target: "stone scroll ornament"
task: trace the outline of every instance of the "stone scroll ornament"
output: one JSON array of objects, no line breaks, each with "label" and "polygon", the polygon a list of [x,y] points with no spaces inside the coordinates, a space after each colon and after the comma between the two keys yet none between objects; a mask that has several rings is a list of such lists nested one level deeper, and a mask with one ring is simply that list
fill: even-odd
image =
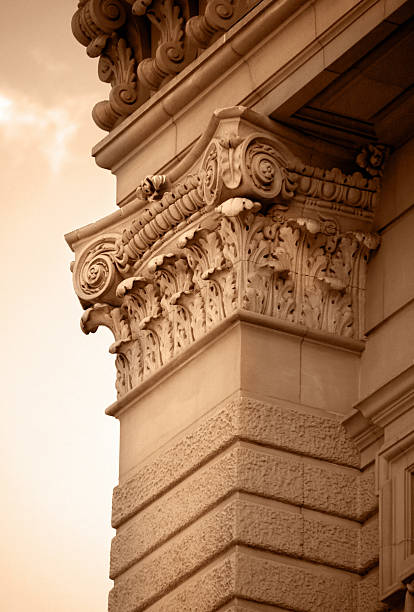
[{"label": "stone scroll ornament", "polygon": [[196,57],[200,50],[205,48],[221,34],[227,30],[259,1],[243,0],[208,0],[204,2],[185,0],[80,0],[72,21],[72,31],[77,40],[86,47],[89,57],[99,57],[98,74],[102,81],[112,85],[108,100],[98,102],[93,109],[93,118],[100,128],[109,131],[119,124],[165,83],[181,71]]},{"label": "stone scroll ornament", "polygon": [[103,324],[112,330],[115,340],[110,349],[116,355],[118,395],[122,396],[201,338],[221,322],[240,311],[247,311],[302,327],[348,338],[362,339],[366,267],[370,255],[379,245],[379,237],[368,230],[379,185],[378,178],[364,178],[359,172],[347,176],[338,170],[325,170],[304,165],[277,140],[260,132],[244,137],[212,138],[205,149],[198,171],[172,187],[164,175],[148,177],[138,185],[137,195],[143,206],[121,233],[100,236],[78,256],[73,270],[75,288],[85,309],[81,327],[87,334]]}]

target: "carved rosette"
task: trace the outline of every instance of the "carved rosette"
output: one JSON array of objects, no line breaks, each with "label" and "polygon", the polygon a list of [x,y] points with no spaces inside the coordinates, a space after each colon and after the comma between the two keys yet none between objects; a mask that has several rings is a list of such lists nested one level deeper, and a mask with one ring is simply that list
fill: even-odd
[{"label": "carved rosette", "polygon": [[[347,338],[362,339],[366,266],[371,253],[379,246],[379,238],[369,232],[379,183],[377,178],[364,178],[361,174],[345,175],[338,169],[326,170],[303,165],[274,135],[255,131],[242,137],[236,131],[225,139],[215,135],[209,141],[194,173],[173,186],[165,175],[150,176],[139,182],[136,193],[141,206],[133,219],[125,223],[121,233],[104,235],[85,247],[77,256],[73,272],[75,289],[86,311],[82,318],[82,329],[87,333],[95,331],[100,324],[112,329],[115,340],[110,350],[116,355],[118,395],[126,393],[196,342],[218,324],[240,311],[247,311],[299,326]],[[231,133],[226,122],[226,134]]]}]

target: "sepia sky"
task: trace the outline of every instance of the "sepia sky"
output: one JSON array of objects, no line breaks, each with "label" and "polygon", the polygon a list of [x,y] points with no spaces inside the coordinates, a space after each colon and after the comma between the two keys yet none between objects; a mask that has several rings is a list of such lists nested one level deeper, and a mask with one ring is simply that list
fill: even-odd
[{"label": "sepia sky", "polygon": [[99,330],[96,335],[84,336],[78,327],[82,310],[72,288],[69,266],[72,256],[63,235],[114,210],[114,180],[108,171],[97,168],[89,150],[105,134],[94,125],[89,113],[94,103],[107,96],[108,86],[98,82],[96,60],[90,60],[71,34],[70,21],[77,2],[70,0],[45,0],[38,2],[3,0],[0,44],[2,75],[0,82],[1,236],[2,264],[1,339],[2,404],[0,438],[1,528],[0,574],[2,586],[1,609],[8,612],[103,612],[107,605],[110,538],[114,535],[110,527],[112,489],[117,480],[118,422],[104,414],[105,407],[115,400],[113,358],[107,351],[111,338],[108,330]]}]

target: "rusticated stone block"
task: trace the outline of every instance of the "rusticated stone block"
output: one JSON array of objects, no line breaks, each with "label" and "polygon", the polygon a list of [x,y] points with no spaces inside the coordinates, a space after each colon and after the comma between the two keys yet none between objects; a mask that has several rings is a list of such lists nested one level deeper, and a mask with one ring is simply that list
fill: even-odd
[{"label": "rusticated stone block", "polygon": [[[264,500],[253,501],[243,496],[237,496],[206,515],[138,563],[117,579],[111,597],[113,610],[138,609],[171,588],[178,582],[218,555],[231,545],[237,542],[298,557],[302,556],[303,523],[301,513],[294,507],[290,508],[284,504],[271,505]],[[135,593],[132,602],[130,593]]]},{"label": "rusticated stone block", "polygon": [[217,458],[143,510],[122,526],[113,540],[111,550],[111,578],[115,577],[122,571],[138,560],[219,502],[236,488],[238,463],[240,449],[236,446],[224,452]]},{"label": "rusticated stone block", "polygon": [[207,416],[196,428],[189,431],[165,449],[153,460],[143,466],[127,481],[114,489],[112,523],[116,527],[146,504],[168,489],[231,443],[236,437],[238,415],[237,414],[237,401],[232,401]]},{"label": "rusticated stone block", "polygon": [[237,598],[228,604],[219,609],[217,612],[285,612],[285,610],[277,606],[273,606],[251,602],[243,600]]},{"label": "rusticated stone block", "polygon": [[109,608],[110,612],[130,612],[140,610],[164,594],[182,579],[187,577],[207,561],[217,555],[231,543],[235,535],[236,513],[235,504],[228,504],[217,511],[204,517],[202,523],[197,523],[187,530],[147,557],[116,580],[114,588],[110,593]]},{"label": "rusticated stone block", "polygon": [[359,565],[359,544],[361,529],[357,523],[338,519],[332,520],[317,520],[315,516],[304,515],[304,557],[317,562],[349,570],[355,570]]},{"label": "rusticated stone block", "polygon": [[238,443],[204,467],[146,508],[124,525],[112,542],[111,557],[111,578],[116,576],[179,530],[183,528],[231,493],[240,490],[300,505],[303,499],[302,461],[285,453],[280,453],[244,443]]},{"label": "rusticated stone block", "polygon": [[364,477],[358,470],[340,469],[335,466],[307,460],[304,465],[304,503],[306,507],[322,510],[328,513],[353,519],[362,520],[377,510],[378,503],[374,490],[374,485],[371,477]]},{"label": "rusticated stone block", "polygon": [[303,519],[298,509],[284,504],[267,504],[261,500],[251,501],[243,496],[237,501],[236,528],[236,539],[244,544],[285,554],[289,556],[300,557],[303,553]]},{"label": "rusticated stone block", "polygon": [[379,601],[379,575],[378,568],[374,568],[367,575],[363,577],[356,587],[356,610],[359,612],[384,612],[390,609]]},{"label": "rusticated stone block", "polygon": [[[111,577],[115,577],[208,511],[215,505],[235,491],[244,492],[342,516],[359,521],[362,514],[367,514],[367,508],[362,513],[359,504],[359,472],[351,468],[332,466],[327,463],[243,442],[236,443],[123,524],[112,542],[111,559]],[[373,552],[375,529],[370,529],[371,535],[361,551],[361,568],[371,567],[375,561],[377,552]],[[327,555],[324,562],[328,564],[334,559],[334,564],[359,570],[360,563],[348,558],[344,555]],[[336,502],[336,495],[342,499],[343,506]],[[364,487],[370,482],[364,479]]]},{"label": "rusticated stone block", "polygon": [[238,481],[237,485],[241,490],[263,496],[299,505],[303,503],[303,468],[301,458],[284,453],[260,448],[255,445],[241,444],[239,454],[240,467],[238,471]]},{"label": "rusticated stone block", "polygon": [[359,467],[359,456],[344,427],[336,419],[323,417],[273,405],[249,398],[242,398],[240,409],[240,429],[243,436],[244,432],[249,439],[268,444],[272,446],[331,461],[335,463],[349,465],[355,467]]},{"label": "rusticated stone block", "polygon": [[[256,549],[266,550],[286,556],[306,559],[356,572],[361,570],[360,550],[361,526],[348,520],[329,517],[308,511],[303,514],[300,508],[244,494],[236,494],[232,498],[222,503],[148,555],[115,580],[115,587],[111,594],[111,612],[141,609],[172,589],[176,584],[189,577],[233,545],[240,544]],[[113,553],[113,569],[122,569],[124,551],[120,545]],[[377,544],[366,538],[364,543],[366,559],[370,555],[370,563],[377,552]],[[368,552],[369,544],[375,547]]]},{"label": "rusticated stone block", "polygon": [[353,612],[353,603],[354,597],[353,588],[355,581],[352,576],[338,572],[323,570],[300,564],[282,563],[280,558],[270,555],[260,554],[241,549],[237,555],[237,568],[236,591],[239,596],[265,603],[274,604],[300,612]]},{"label": "rusticated stone block", "polygon": [[328,565],[360,573],[366,571],[378,563],[379,544],[378,539],[378,516],[374,517],[362,526],[355,522],[304,511],[305,512],[303,528],[304,532],[304,549],[303,554],[304,558]]},{"label": "rusticated stone block", "polygon": [[[186,432],[172,444],[160,452],[156,458],[142,466],[131,478],[114,489],[112,526],[117,527],[133,514],[179,482],[237,439],[243,439],[323,459],[344,465],[357,466],[359,461],[357,453],[341,424],[336,419],[322,417],[272,405],[248,398],[231,399],[231,401],[210,413],[192,429]],[[339,507],[344,507],[341,500]]]},{"label": "rusticated stone block", "polygon": [[360,517],[360,520],[364,520],[378,509],[378,497],[375,491],[375,474],[373,470],[366,470],[359,476],[358,497],[358,513]]},{"label": "rusticated stone block", "polygon": [[379,536],[378,513],[372,517],[362,526],[360,539],[359,562],[361,571],[365,571],[377,565],[379,560]]},{"label": "rusticated stone block", "polygon": [[[174,610],[182,612],[209,612],[226,603],[235,593],[235,585],[236,555],[233,553],[211,565],[203,572],[187,582],[164,598],[147,608],[147,612],[171,612]],[[109,612],[113,612],[110,597],[109,608]],[[132,611],[135,608],[126,608],[124,612]]]},{"label": "rusticated stone block", "polygon": [[[266,612],[279,606],[301,612],[354,612],[355,593],[354,588],[357,578],[338,570],[326,570],[298,561],[286,561],[280,556],[267,553],[261,553],[242,547],[236,547],[223,558],[210,565],[148,608],[148,612],[211,612],[235,597],[244,600],[254,600],[255,604],[243,604],[242,608],[249,611],[257,609]],[[125,612],[132,612],[133,608],[125,608]],[[258,601],[265,605],[259,606]],[[228,607],[233,611],[229,602]]]}]

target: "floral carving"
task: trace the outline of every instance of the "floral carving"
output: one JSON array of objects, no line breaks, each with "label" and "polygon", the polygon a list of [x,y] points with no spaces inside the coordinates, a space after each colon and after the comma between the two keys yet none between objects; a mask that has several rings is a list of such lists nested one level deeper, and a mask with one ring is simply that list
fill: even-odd
[{"label": "floral carving", "polygon": [[265,214],[258,212],[258,205],[246,198],[235,198],[220,205],[217,211],[210,214],[210,223],[197,225],[182,234],[170,244],[172,250],[157,255],[142,265],[143,275],[127,278],[118,284],[116,295],[120,302],[119,306],[97,304],[85,312],[82,325],[85,332],[94,331],[99,324],[107,325],[114,332],[115,342],[110,349],[117,354],[117,388],[121,395],[169,361],[238,309],[242,309],[343,336],[358,338],[362,332],[360,321],[365,281],[365,266],[370,251],[378,246],[378,239],[375,235],[358,232],[342,232],[335,218],[292,217],[276,208],[271,209]]},{"label": "floral carving", "polygon": [[254,135],[244,139],[236,136],[226,139],[213,139],[207,149],[201,167],[204,199],[208,205],[217,205],[222,200],[239,195],[261,200],[273,201],[278,197],[282,202],[292,198],[295,191],[295,181],[286,170],[289,162],[286,152],[281,152],[278,143],[269,138]]},{"label": "floral carving", "polygon": [[120,395],[127,392],[204,336],[207,332],[238,311],[244,310],[315,330],[355,339],[362,338],[366,266],[370,253],[379,246],[379,237],[368,232],[379,182],[377,178],[364,178],[359,172],[349,176],[337,169],[329,170],[304,166],[271,134],[254,132],[242,137],[226,121],[225,139],[218,129],[208,143],[198,164],[193,164],[194,174],[177,183],[163,175],[149,175],[138,185],[136,218],[123,221],[123,233],[103,235],[77,255],[73,272],[75,288],[86,311],[82,319],[82,328],[87,333],[95,331],[100,324],[113,330],[115,340],[110,350],[117,355],[117,388]]},{"label": "floral carving", "polygon": [[104,82],[111,83],[112,88],[109,96],[109,100],[98,102],[93,109],[93,117],[98,126],[109,131],[112,127],[138,107],[139,103],[137,81],[135,72],[136,68],[136,63],[131,49],[123,38],[119,39],[113,34],[104,52],[101,56],[99,61],[98,72],[100,79]]},{"label": "floral carving", "polygon": [[190,50],[185,46],[184,37],[185,30],[183,8],[176,0],[154,0],[145,11],[147,17],[160,34],[159,42],[154,57],[142,60],[138,67],[138,79],[150,90],[157,90],[165,78],[177,74],[185,65],[184,60],[191,61],[195,56],[195,50]]},{"label": "floral carving", "polygon": [[365,171],[368,176],[373,177],[380,177],[383,173],[384,166],[389,156],[389,147],[382,144],[369,144],[362,147],[356,157],[356,164]]}]

